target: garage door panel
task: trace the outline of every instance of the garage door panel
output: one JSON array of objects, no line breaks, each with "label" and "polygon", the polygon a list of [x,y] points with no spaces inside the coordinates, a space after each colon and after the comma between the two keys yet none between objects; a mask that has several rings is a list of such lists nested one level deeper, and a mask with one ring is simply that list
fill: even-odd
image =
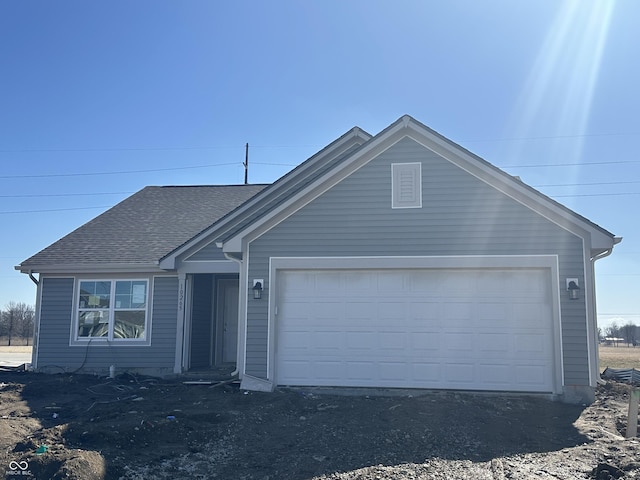
[{"label": "garage door panel", "polygon": [[530,332],[526,334],[519,333],[514,335],[515,346],[516,348],[516,353],[521,356],[524,355],[530,356],[535,353],[535,357],[539,357],[547,353],[548,348],[546,335],[542,332]]},{"label": "garage door panel", "polygon": [[511,328],[510,318],[512,317],[511,310],[511,305],[504,303],[480,301],[476,306],[476,313],[479,325],[486,328],[501,329]]},{"label": "garage door panel", "polygon": [[513,316],[514,326],[518,328],[526,328],[539,323],[544,323],[548,315],[546,309],[543,305],[531,302],[527,300],[527,302],[523,302],[513,305]]},{"label": "garage door panel", "polygon": [[306,330],[287,330],[281,332],[279,340],[283,354],[292,354],[296,352],[303,352],[310,349],[312,347],[313,337],[313,332]]},{"label": "garage door panel", "polygon": [[443,311],[444,319],[449,326],[460,327],[468,327],[474,316],[474,304],[470,302],[461,302],[453,300],[448,301],[443,298]]},{"label": "garage door panel", "polygon": [[531,387],[535,389],[546,383],[546,372],[545,365],[520,365],[515,367],[515,374],[514,376],[518,385]]},{"label": "garage door panel", "polygon": [[382,352],[402,352],[406,350],[407,346],[407,335],[406,331],[381,331],[378,333],[377,346]]},{"label": "garage door panel", "polygon": [[512,336],[508,333],[480,332],[477,338],[477,349],[482,357],[491,356],[491,357],[506,358],[513,356]]},{"label": "garage door panel", "polygon": [[499,386],[502,388],[506,388],[514,382],[513,374],[514,372],[513,368],[507,365],[498,365],[491,363],[486,364],[479,364],[480,368],[478,369],[479,383],[488,385]]},{"label": "garage door panel", "polygon": [[415,301],[408,304],[406,308],[407,322],[414,328],[432,328],[439,329],[442,325],[442,313],[439,304],[433,302]]},{"label": "garage door panel", "polygon": [[375,313],[375,307],[371,301],[366,302],[362,301],[356,301],[345,299],[343,304],[344,306],[344,319],[343,323],[348,325],[357,324],[369,324],[372,319],[375,319],[374,315]]},{"label": "garage door panel", "polygon": [[342,280],[342,275],[340,272],[322,271],[315,275],[315,277],[311,283],[313,288],[324,293],[326,295],[331,295],[339,292],[343,289]]},{"label": "garage door panel", "polygon": [[298,298],[302,295],[312,290],[315,286],[315,272],[309,272],[291,271],[286,276],[281,278],[281,288],[292,298]]},{"label": "garage door panel", "polygon": [[342,363],[337,361],[325,360],[327,361],[319,361],[313,362],[310,366],[312,365],[319,379],[325,382],[328,381],[335,381],[339,379],[343,376],[343,371],[342,373],[344,367]]},{"label": "garage door panel", "polygon": [[422,332],[413,331],[410,335],[410,347],[418,356],[422,355],[420,351],[427,351],[431,352],[438,351],[441,347],[442,343],[440,333],[439,331],[420,331]]},{"label": "garage door panel", "polygon": [[447,333],[444,335],[445,345],[446,349],[450,351],[456,351],[457,354],[471,354],[474,350],[474,337],[472,334],[463,332],[453,332],[451,333]]},{"label": "garage door panel", "polygon": [[379,364],[380,380],[387,382],[394,382],[400,380],[406,380],[408,370],[408,364],[405,362],[388,362],[381,361]]},{"label": "garage door panel", "polygon": [[553,391],[553,331],[549,275],[541,270],[530,269],[521,271],[439,270],[278,271],[278,314],[276,318],[276,379],[279,384],[305,385],[484,389],[490,390]]},{"label": "garage door panel", "polygon": [[448,271],[446,275],[442,275],[440,279],[441,283],[441,291],[446,294],[457,297],[465,297],[467,292],[475,290],[477,282],[476,278],[466,275],[462,272]]},{"label": "garage door panel", "polygon": [[364,382],[368,383],[377,379],[377,365],[372,361],[352,361],[347,364],[346,371],[347,379],[356,382],[362,385],[360,382]]},{"label": "garage door panel", "polygon": [[436,276],[426,276],[418,272],[411,272],[407,274],[408,280],[408,291],[412,294],[419,298],[426,294],[433,297],[441,297],[445,292],[441,281]]},{"label": "garage door panel", "polygon": [[312,374],[318,374],[319,372],[310,368],[310,361],[306,361],[284,360],[280,365],[282,375],[285,376],[293,381],[302,381],[307,378]]},{"label": "garage door panel", "polygon": [[423,362],[417,361],[411,364],[412,378],[415,382],[430,388],[438,388],[438,386],[442,384],[442,377],[441,373],[442,367],[440,363],[430,362]]},{"label": "garage door panel", "polygon": [[349,286],[350,291],[355,295],[365,296],[369,296],[375,287],[375,279],[368,275],[366,271],[352,271],[348,272],[343,272],[344,283]]},{"label": "garage door panel", "polygon": [[376,308],[376,318],[383,321],[387,325],[391,324],[404,323],[407,318],[406,303],[399,301],[390,302],[380,301],[375,302]]},{"label": "garage door panel", "polygon": [[405,272],[397,271],[398,272],[391,271],[384,275],[377,275],[376,278],[377,291],[386,293],[404,295],[407,291],[409,284],[409,280]]},{"label": "garage door panel", "polygon": [[335,352],[340,350],[342,346],[342,342],[343,336],[341,331],[336,331],[318,330],[313,333],[313,347],[320,350],[325,351],[330,351]]},{"label": "garage door panel", "polygon": [[444,363],[444,371],[447,383],[451,385],[456,385],[462,388],[473,388],[475,377],[475,365],[472,363]]}]

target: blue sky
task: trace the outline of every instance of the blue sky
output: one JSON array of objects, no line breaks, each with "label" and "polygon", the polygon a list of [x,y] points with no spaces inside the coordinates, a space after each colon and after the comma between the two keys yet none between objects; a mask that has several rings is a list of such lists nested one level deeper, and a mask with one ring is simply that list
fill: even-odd
[{"label": "blue sky", "polygon": [[250,145],[250,183],[272,182],[356,124],[373,135],[406,113],[600,225],[624,239],[611,256],[597,263],[598,310],[601,327],[613,321],[640,323],[640,227],[637,219],[640,202],[640,162],[636,147],[640,140],[639,2],[635,0],[547,0],[349,1],[341,0],[216,2],[197,0],[80,1],[10,0],[0,3],[0,277],[0,307],[11,301],[35,303],[35,286],[12,267],[146,185],[216,184],[243,183],[244,143]]}]

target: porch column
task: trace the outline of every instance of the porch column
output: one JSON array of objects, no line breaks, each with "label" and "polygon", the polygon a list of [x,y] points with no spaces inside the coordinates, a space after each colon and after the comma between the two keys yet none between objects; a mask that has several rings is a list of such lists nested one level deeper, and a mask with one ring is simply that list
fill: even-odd
[{"label": "porch column", "polygon": [[178,305],[177,312],[176,347],[174,366],[174,373],[178,374],[182,373],[183,360],[184,342],[185,310],[186,286],[186,273],[178,273]]}]

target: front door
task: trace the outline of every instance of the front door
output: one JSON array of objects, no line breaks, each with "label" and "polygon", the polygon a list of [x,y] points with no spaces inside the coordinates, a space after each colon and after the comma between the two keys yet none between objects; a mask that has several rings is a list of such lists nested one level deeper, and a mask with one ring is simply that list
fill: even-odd
[{"label": "front door", "polygon": [[237,356],[238,316],[239,287],[237,279],[220,279],[218,282],[217,291],[218,307],[217,305],[218,331],[218,335],[216,363],[235,363]]}]

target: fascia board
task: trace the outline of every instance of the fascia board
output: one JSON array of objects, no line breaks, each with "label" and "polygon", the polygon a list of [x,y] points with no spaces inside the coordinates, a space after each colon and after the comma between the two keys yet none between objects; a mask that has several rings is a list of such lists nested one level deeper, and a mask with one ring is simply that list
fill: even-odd
[{"label": "fascia board", "polygon": [[57,264],[37,265],[37,264],[25,266],[19,265],[14,268],[22,273],[28,274],[29,273],[77,274],[88,273],[148,273],[165,272],[156,264],[126,264],[111,263],[107,264]]},{"label": "fascia board", "polygon": [[291,214],[384,151],[406,136],[412,139],[481,180],[551,221],[566,230],[582,238],[589,236],[592,249],[608,249],[614,245],[613,235],[588,221],[574,212],[556,203],[541,193],[526,185],[513,177],[413,119],[406,114],[352,154],[352,158],[347,160],[283,203],[276,209],[224,241],[223,252],[241,252],[244,238],[255,238]]},{"label": "fascia board", "polygon": [[493,187],[563,228],[581,237],[590,236],[590,241],[593,249],[603,248],[607,249],[612,247],[614,243],[614,235],[594,224],[578,214],[554,201],[545,195],[520,181],[458,145],[416,122],[413,122],[415,135],[409,137]]},{"label": "fascia board", "polygon": [[406,135],[402,132],[407,128],[403,117],[363,145],[356,151],[351,154],[351,158],[346,160],[329,172],[318,178],[304,189],[292,196],[268,214],[263,216],[257,221],[224,240],[223,253],[235,253],[242,252],[244,239],[251,235],[251,239],[256,237],[255,232],[262,233],[297,210],[346,177],[389,148]]},{"label": "fascia board", "polygon": [[[292,187],[300,179],[304,179],[307,171],[330,158],[334,158],[340,155],[353,146],[361,142],[366,143],[372,136],[358,127],[354,127],[301,164],[240,206],[229,215],[199,234],[189,241],[160,260],[160,268],[175,268],[177,258],[189,252],[195,252],[194,245],[199,244],[206,244],[217,239],[232,228],[236,221],[249,211],[272,198],[280,197],[284,191]],[[213,238],[206,238],[215,235]]]}]

